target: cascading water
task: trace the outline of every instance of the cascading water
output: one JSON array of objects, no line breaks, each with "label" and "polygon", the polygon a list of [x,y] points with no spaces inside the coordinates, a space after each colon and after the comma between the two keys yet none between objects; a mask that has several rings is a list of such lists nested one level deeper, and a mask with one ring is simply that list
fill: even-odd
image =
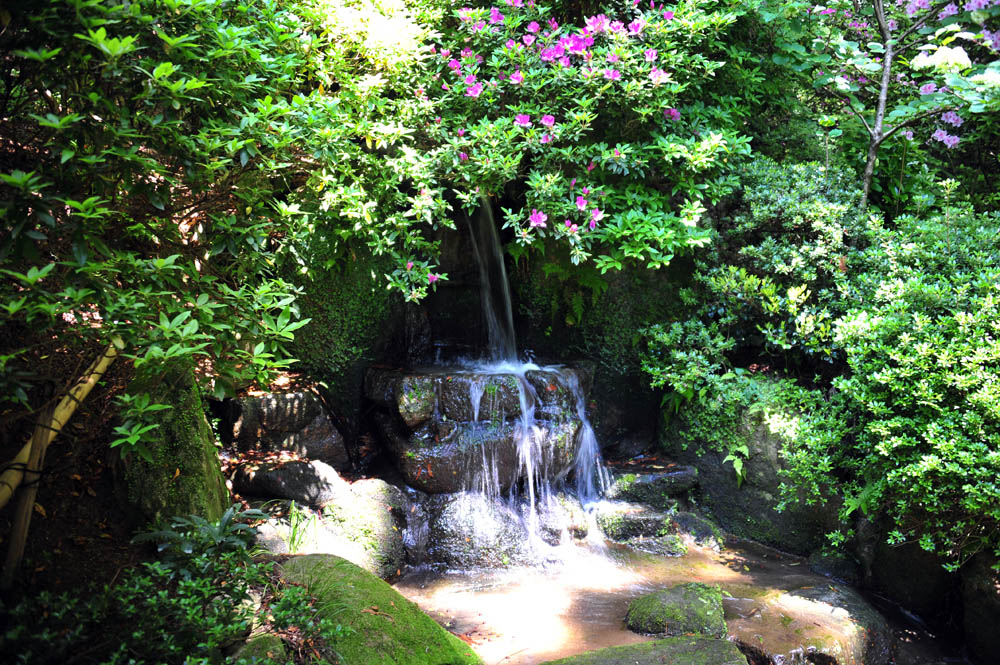
[{"label": "cascading water", "polygon": [[[565,474],[551,469],[553,455],[545,448],[551,445],[546,436],[551,424],[538,418],[539,394],[526,375],[530,371],[548,372],[558,376],[558,381],[570,391],[576,417],[580,424],[577,433],[577,452],[572,466],[578,497],[585,505],[595,501],[606,488],[608,475],[604,468],[595,434],[587,416],[585,396],[575,370],[562,366],[543,366],[520,362],[517,357],[510,291],[499,238],[489,202],[484,199],[474,215],[467,217],[471,239],[479,270],[481,302],[487,338],[486,362],[474,365],[475,372],[516,379],[520,412],[514,430],[521,483],[513,486],[507,500],[508,506],[520,512],[533,542],[539,543],[539,506],[551,506],[555,483],[563,482]],[[500,486],[494,460],[490,460],[484,446],[482,459],[483,469],[472,475],[469,490],[483,492],[490,500],[500,499]],[[487,386],[483,380],[477,379],[469,383],[469,398],[474,410],[474,419],[478,424],[480,404]]]}]

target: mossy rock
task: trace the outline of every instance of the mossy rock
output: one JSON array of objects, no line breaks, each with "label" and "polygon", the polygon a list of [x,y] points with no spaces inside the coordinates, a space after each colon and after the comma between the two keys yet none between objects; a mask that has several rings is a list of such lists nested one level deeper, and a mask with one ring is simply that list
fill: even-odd
[{"label": "mossy rock", "polygon": [[448,632],[382,580],[348,561],[332,555],[317,554],[293,558],[282,565],[282,575],[287,582],[303,585],[317,599],[316,606],[320,615],[353,630],[333,645],[342,658],[342,662],[354,665],[481,665],[482,661],[466,644]]},{"label": "mossy rock", "polygon": [[637,537],[655,537],[665,535],[674,531],[669,514],[657,511],[640,504],[615,503],[601,507],[596,517],[596,522],[608,539],[620,542],[624,542]]},{"label": "mossy rock", "polygon": [[250,637],[244,645],[238,649],[235,655],[237,661],[242,660],[250,662],[261,661],[268,659],[283,663],[287,655],[283,639],[271,633],[260,633]]},{"label": "mossy rock", "polygon": [[224,480],[214,435],[206,419],[201,397],[192,372],[170,371],[152,378],[134,380],[128,389],[134,394],[149,392],[153,403],[169,404],[172,408],[155,413],[155,422],[160,426],[144,435],[153,461],[148,461],[136,454],[129,455],[124,461],[120,489],[127,503],[135,507],[145,520],[152,522],[168,520],[173,517],[195,514],[211,521],[219,519],[230,504],[230,495]]},{"label": "mossy rock", "polygon": [[690,512],[678,512],[673,517],[672,523],[681,532],[688,535],[699,546],[720,550],[724,544],[724,536],[721,530],[710,520]]},{"label": "mossy rock", "polygon": [[582,654],[544,663],[541,665],[739,665],[747,665],[747,660],[739,650],[735,643],[724,640],[695,636],[682,636],[635,644],[613,647],[587,652]]},{"label": "mossy rock", "polygon": [[682,635],[693,633],[720,638],[727,634],[721,591],[718,586],[711,586],[700,583],[686,583],[634,599],[630,605],[626,618],[627,627],[634,632],[649,634]]},{"label": "mossy rock", "polygon": [[688,551],[688,547],[678,534],[668,534],[666,535],[649,538],[642,537],[630,539],[624,543],[629,547],[636,550],[660,556],[675,557],[684,556]]},{"label": "mossy rock", "polygon": [[678,466],[662,470],[639,470],[617,475],[607,493],[607,498],[643,503],[662,510],[668,510],[678,502],[673,497],[684,494],[697,484],[698,472],[694,466]]}]

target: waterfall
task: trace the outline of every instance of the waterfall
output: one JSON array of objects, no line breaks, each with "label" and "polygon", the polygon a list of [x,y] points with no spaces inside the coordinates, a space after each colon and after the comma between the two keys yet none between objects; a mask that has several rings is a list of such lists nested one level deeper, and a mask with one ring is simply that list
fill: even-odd
[{"label": "waterfall", "polygon": [[481,299],[487,334],[489,360],[495,363],[516,363],[517,357],[509,284],[504,264],[501,245],[489,201],[484,198],[477,212],[471,217],[466,217],[469,224],[472,242],[479,269]]}]

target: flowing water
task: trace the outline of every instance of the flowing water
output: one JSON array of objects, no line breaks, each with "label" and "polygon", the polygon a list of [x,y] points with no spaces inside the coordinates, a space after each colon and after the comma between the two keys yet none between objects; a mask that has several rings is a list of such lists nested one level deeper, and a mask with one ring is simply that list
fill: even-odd
[{"label": "flowing water", "polygon": [[[396,583],[396,588],[454,633],[470,643],[488,665],[530,665],[599,648],[650,640],[625,629],[624,618],[632,598],[673,584],[694,581],[721,585],[730,635],[748,645],[765,647],[778,663],[806,662],[806,644],[848,644],[854,627],[848,622],[831,622],[819,614],[835,612],[827,605],[781,602],[789,590],[836,589],[835,582],[810,572],[804,560],[750,544],[731,546],[720,552],[688,543],[688,553],[681,557],[655,556],[604,542],[593,516],[610,482],[586,408],[586,400],[576,371],[562,366],[541,366],[517,360],[509,290],[499,241],[488,203],[468,220],[479,268],[484,321],[488,339],[487,357],[446,371],[467,375],[473,426],[485,433],[498,424],[480,421],[483,413],[496,414],[501,396],[497,387],[516,383],[518,414],[511,414],[517,453],[517,479],[505,494],[497,460],[482,445],[483,455],[468,472],[465,489],[477,514],[470,522],[475,530],[496,529],[498,509],[520,521],[528,535],[535,565],[494,570],[441,570],[424,566],[411,570]],[[529,377],[529,372],[547,372],[568,389],[577,423],[575,455],[570,464],[558,464],[548,435],[556,423]],[[568,492],[567,479],[589,517],[588,540],[572,540],[564,528],[558,545],[542,537],[540,522],[553,509],[559,492]],[[896,631],[902,642],[896,665],[940,665],[963,662],[911,627]],[[839,665],[864,665],[843,656]]]}]

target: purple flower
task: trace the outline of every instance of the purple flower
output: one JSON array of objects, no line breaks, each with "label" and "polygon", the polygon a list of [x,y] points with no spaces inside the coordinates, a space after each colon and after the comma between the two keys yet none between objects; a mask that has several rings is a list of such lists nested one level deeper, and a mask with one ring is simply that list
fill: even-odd
[{"label": "purple flower", "polygon": [[588,32],[594,34],[598,34],[604,31],[607,27],[607,17],[603,14],[597,15],[585,18],[585,27]]},{"label": "purple flower", "polygon": [[531,46],[537,38],[534,35],[529,34],[522,36],[522,42],[527,46]]},{"label": "purple flower", "polygon": [[550,128],[554,126],[555,122],[554,116],[547,114],[542,116],[541,121],[542,125]]},{"label": "purple flower", "polygon": [[518,47],[518,44],[512,39],[508,39],[506,43],[505,42],[505,47],[510,50],[512,50]]},{"label": "purple flower", "polygon": [[672,20],[674,17],[674,12],[668,10],[663,12],[663,16],[664,20]]},{"label": "purple flower", "polygon": [[476,76],[473,74],[468,74],[464,79],[465,84],[470,86],[476,83]]},{"label": "purple flower", "polygon": [[451,53],[451,49],[442,49],[440,52],[440,57],[441,55],[442,59],[447,58],[448,58]]},{"label": "purple flower", "polygon": [[466,58],[471,57],[475,54],[474,53],[471,48],[467,47],[462,50],[460,54],[462,58]]},{"label": "purple flower", "polygon": [[963,122],[962,118],[956,113],[953,111],[949,111],[941,115],[941,120],[956,127],[962,126]]},{"label": "purple flower", "polygon": [[606,60],[610,63],[617,63],[620,59],[620,58],[617,54],[613,53],[609,53],[606,58]]},{"label": "purple flower", "polygon": [[675,108],[668,108],[663,111],[665,117],[671,120],[675,121],[680,119],[680,112]]},{"label": "purple flower", "polygon": [[558,61],[560,65],[567,68],[571,66],[571,61],[569,57],[568,56],[564,56],[558,59]]},{"label": "purple flower", "polygon": [[960,141],[960,137],[952,135],[948,135],[942,140],[946,147],[950,148],[954,148]]},{"label": "purple flower", "polygon": [[526,114],[517,114],[515,117],[515,124],[525,128],[529,127],[533,124],[530,119],[530,115]]},{"label": "purple flower", "polygon": [[935,93],[937,89],[936,85],[932,82],[920,86],[919,91],[921,95],[927,95]]},{"label": "purple flower", "polygon": [[625,29],[625,24],[620,21],[613,21],[608,24],[608,31],[613,32],[617,33]]},{"label": "purple flower", "polygon": [[649,77],[652,81],[654,85],[658,85],[663,82],[667,80],[670,76],[665,71],[658,68],[654,66],[652,70],[649,75]]},{"label": "purple flower", "polygon": [[472,27],[472,32],[477,32],[481,30],[485,27],[486,23],[484,20],[480,20],[475,23]]},{"label": "purple flower", "polygon": [[595,223],[603,219],[605,213],[599,209],[594,208],[591,212],[591,216],[592,220],[591,221]]},{"label": "purple flower", "polygon": [[458,10],[457,14],[462,21],[467,21],[470,17],[470,13],[473,11],[471,7],[465,7]]},{"label": "purple flower", "polygon": [[628,24],[628,30],[631,35],[640,35],[645,26],[645,23],[639,19],[636,19]]},{"label": "purple flower", "polygon": [[591,161],[586,168],[587,171],[590,172],[596,167],[595,161]]},{"label": "purple flower", "polygon": [[597,223],[596,220],[592,219],[589,223],[589,228],[592,232],[596,227]]},{"label": "purple flower", "polygon": [[931,138],[939,141],[943,141],[948,135],[946,131],[942,129],[938,129],[932,134]]},{"label": "purple flower", "polygon": [[551,142],[552,138],[550,134],[545,134],[541,137],[540,142],[544,144]]},{"label": "purple flower", "polygon": [[459,73],[461,69],[461,63],[456,59],[451,59],[448,63],[448,67],[454,71],[455,73]]},{"label": "purple flower", "polygon": [[946,18],[957,14],[959,10],[955,3],[950,3],[941,9],[938,15],[938,21],[943,20]]},{"label": "purple flower", "polygon": [[406,270],[408,271],[412,269],[414,265],[415,264],[411,261],[408,261],[406,264]]},{"label": "purple flower", "polygon": [[578,232],[578,226],[572,223],[568,218],[565,222],[565,226],[570,234]]},{"label": "purple flower", "polygon": [[459,128],[456,133],[459,137],[463,137],[465,135],[466,131],[464,128]]},{"label": "purple flower", "polygon": [[469,157],[467,153],[463,152],[459,152],[458,155],[460,161],[467,161]]},{"label": "purple flower", "polygon": [[539,24],[535,21],[531,21],[526,27],[527,32],[532,33],[537,33],[540,28]]},{"label": "purple flower", "polygon": [[556,31],[554,30],[558,30],[559,26],[558,22],[554,19],[550,18],[547,22],[547,23],[551,30]]},{"label": "purple flower", "polygon": [[513,7],[518,8],[523,7],[523,0],[505,0],[506,4]]},{"label": "purple flower", "polygon": [[656,49],[648,49],[644,52],[645,60],[649,62],[653,62],[657,59],[658,53]]},{"label": "purple flower", "polygon": [[473,85],[467,88],[466,91],[465,96],[473,97],[474,98],[479,96],[483,90],[483,84],[480,82],[478,82]]},{"label": "purple flower", "polygon": [[522,83],[524,79],[524,77],[520,70],[516,70],[513,74],[510,75],[509,80],[516,85]]},{"label": "purple flower", "polygon": [[576,200],[576,204],[577,208],[581,211],[585,210],[589,202],[582,196],[577,196]]},{"label": "purple flower", "polygon": [[428,281],[431,285],[432,284],[437,281],[438,281],[439,277],[438,275],[429,272],[428,277]]},{"label": "purple flower", "polygon": [[966,11],[979,11],[988,8],[990,4],[990,0],[971,0],[966,3],[964,7]]},{"label": "purple flower", "polygon": [[912,130],[908,130],[904,132],[903,133],[904,137],[908,139],[909,140],[913,140],[914,138],[914,134]]},{"label": "purple flower", "polygon": [[612,81],[621,79],[621,74],[619,70],[615,69],[604,69],[603,74],[604,78]]},{"label": "purple flower", "polygon": [[505,17],[500,11],[497,7],[491,7],[490,14],[490,23],[495,24],[503,22]]},{"label": "purple flower", "polygon": [[546,228],[547,215],[533,208],[529,218],[531,228],[538,227]]}]

